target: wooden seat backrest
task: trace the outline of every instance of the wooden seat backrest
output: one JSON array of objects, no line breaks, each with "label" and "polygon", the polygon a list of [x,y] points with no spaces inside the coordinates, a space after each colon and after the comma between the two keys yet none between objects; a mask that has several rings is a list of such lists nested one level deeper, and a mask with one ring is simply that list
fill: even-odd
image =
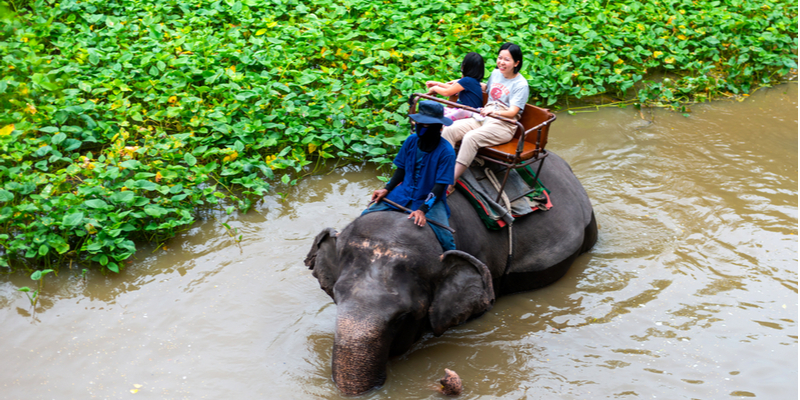
[{"label": "wooden seat backrest", "polygon": [[[539,149],[544,149],[547,143],[550,124],[541,127],[541,138],[538,134],[538,129],[531,131],[529,130],[551,119],[553,115],[549,110],[528,104],[526,104],[522,115],[520,121],[527,133],[524,141],[531,143],[536,144],[537,138],[540,140]],[[517,131],[514,137],[518,138],[520,133]]]},{"label": "wooden seat backrest", "polygon": [[[549,110],[528,104],[526,104],[521,117],[520,122],[527,131],[536,126],[550,119],[552,114]],[[539,146],[540,150],[545,148],[548,136],[550,124],[542,127],[542,133]],[[526,136],[525,141],[531,143],[536,144],[538,133],[537,131],[532,131]],[[485,105],[488,100],[488,93],[483,93],[483,104]],[[458,96],[454,94],[449,100],[454,102],[457,101]],[[521,132],[517,131],[514,136],[514,139],[518,139]]]}]

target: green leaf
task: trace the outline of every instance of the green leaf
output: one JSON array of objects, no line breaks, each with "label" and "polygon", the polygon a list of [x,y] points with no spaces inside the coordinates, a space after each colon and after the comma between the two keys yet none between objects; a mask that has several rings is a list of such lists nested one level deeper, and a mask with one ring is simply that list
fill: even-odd
[{"label": "green leaf", "polygon": [[184,160],[189,167],[196,165],[197,161],[196,157],[194,156],[190,153],[185,153],[184,156]]},{"label": "green leaf", "polygon": [[160,206],[151,204],[144,207],[144,211],[146,214],[156,218],[158,218],[169,213],[169,210]]},{"label": "green leaf", "polygon": [[66,242],[59,242],[53,245],[53,246],[56,251],[60,254],[63,254],[69,251],[70,247]]},{"label": "green leaf", "polygon": [[134,193],[131,191],[126,191],[122,192],[118,192],[113,194],[108,199],[117,204],[123,203],[125,204],[129,204],[133,201],[134,197]]},{"label": "green leaf", "polygon": [[4,189],[0,189],[0,202],[8,202],[12,201],[14,198],[14,194]]},{"label": "green leaf", "polygon": [[145,180],[140,180],[136,181],[134,186],[137,188],[149,191],[153,191],[157,189],[158,185],[153,182]]},{"label": "green leaf", "polygon": [[113,272],[118,273],[119,273],[119,269],[118,265],[114,262],[109,262],[106,266],[106,268]]},{"label": "green leaf", "polygon": [[74,227],[80,224],[83,220],[84,216],[84,212],[76,212],[69,214],[65,215],[62,220],[62,226],[67,227]]},{"label": "green leaf", "polygon": [[59,131],[59,128],[52,126],[47,126],[49,127],[39,128],[39,131],[47,133],[54,133]]},{"label": "green leaf", "polygon": [[32,273],[30,277],[32,280],[37,281],[41,279],[43,275],[42,272],[43,271],[37,270]]},{"label": "green leaf", "polygon": [[108,204],[104,201],[99,199],[90,199],[92,200],[87,200],[84,204],[92,208],[103,209],[107,208]]},{"label": "green leaf", "polygon": [[67,138],[66,134],[60,132],[52,137],[51,142],[52,145],[56,145],[60,144]]}]

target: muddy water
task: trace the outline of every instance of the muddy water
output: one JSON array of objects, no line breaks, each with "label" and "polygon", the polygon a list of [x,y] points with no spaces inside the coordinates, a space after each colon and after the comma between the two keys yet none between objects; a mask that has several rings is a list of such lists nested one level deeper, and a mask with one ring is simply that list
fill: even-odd
[{"label": "muddy water", "polygon": [[[798,85],[789,84],[756,93],[744,102],[719,102],[695,107],[688,118],[675,113],[612,109],[574,115],[560,114],[552,130],[549,147],[570,162],[593,201],[600,228],[599,242],[590,253],[581,257],[563,279],[545,289],[501,298],[491,312],[438,338],[426,337],[409,353],[390,362],[388,384],[364,398],[442,398],[431,389],[445,367],[456,370],[465,382],[463,398],[546,399],[713,399],[743,397],[796,400],[798,368],[798,214]],[[307,180],[288,190],[287,201],[271,196],[254,213],[233,217],[215,214],[159,248],[143,250],[121,275],[103,276],[93,272],[82,280],[78,268],[47,277],[40,303],[34,310],[18,287],[33,284],[24,274],[0,277],[0,399],[175,398],[341,398],[329,376],[336,308],[301,263],[314,237],[323,227],[344,227],[364,206],[371,190],[380,185],[373,169],[349,167]],[[220,224],[227,222],[242,234],[241,250]]]}]

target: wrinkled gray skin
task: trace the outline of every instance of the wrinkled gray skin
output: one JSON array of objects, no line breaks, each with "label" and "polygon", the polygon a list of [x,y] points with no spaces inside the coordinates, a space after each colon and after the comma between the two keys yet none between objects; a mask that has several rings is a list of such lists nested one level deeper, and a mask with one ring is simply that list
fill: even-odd
[{"label": "wrinkled gray skin", "polygon": [[455,230],[456,251],[443,252],[431,228],[416,226],[400,212],[375,212],[357,218],[340,233],[328,227],[316,237],[305,262],[319,281],[321,288],[331,296],[337,305],[336,331],[332,359],[333,379],[344,394],[360,394],[383,384],[386,377],[385,368],[389,357],[402,354],[428,330],[439,336],[451,327],[456,326],[489,310],[497,296],[536,288],[549,284],[563,276],[577,256],[593,247],[597,237],[597,229],[591,204],[585,191],[567,163],[551,152],[544,162],[540,180],[550,190],[554,207],[548,211],[537,211],[516,221],[513,226],[514,256],[506,275],[508,231],[488,231],[467,200],[457,191],[447,199],[452,211],[450,223]]}]

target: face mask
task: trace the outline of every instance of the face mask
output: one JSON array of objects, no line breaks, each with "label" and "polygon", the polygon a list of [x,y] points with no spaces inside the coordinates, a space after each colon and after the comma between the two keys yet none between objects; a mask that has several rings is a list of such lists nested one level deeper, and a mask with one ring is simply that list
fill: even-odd
[{"label": "face mask", "polygon": [[428,127],[426,126],[422,126],[421,124],[417,124],[415,127],[417,136],[421,138],[425,133],[426,131],[427,133]]}]

